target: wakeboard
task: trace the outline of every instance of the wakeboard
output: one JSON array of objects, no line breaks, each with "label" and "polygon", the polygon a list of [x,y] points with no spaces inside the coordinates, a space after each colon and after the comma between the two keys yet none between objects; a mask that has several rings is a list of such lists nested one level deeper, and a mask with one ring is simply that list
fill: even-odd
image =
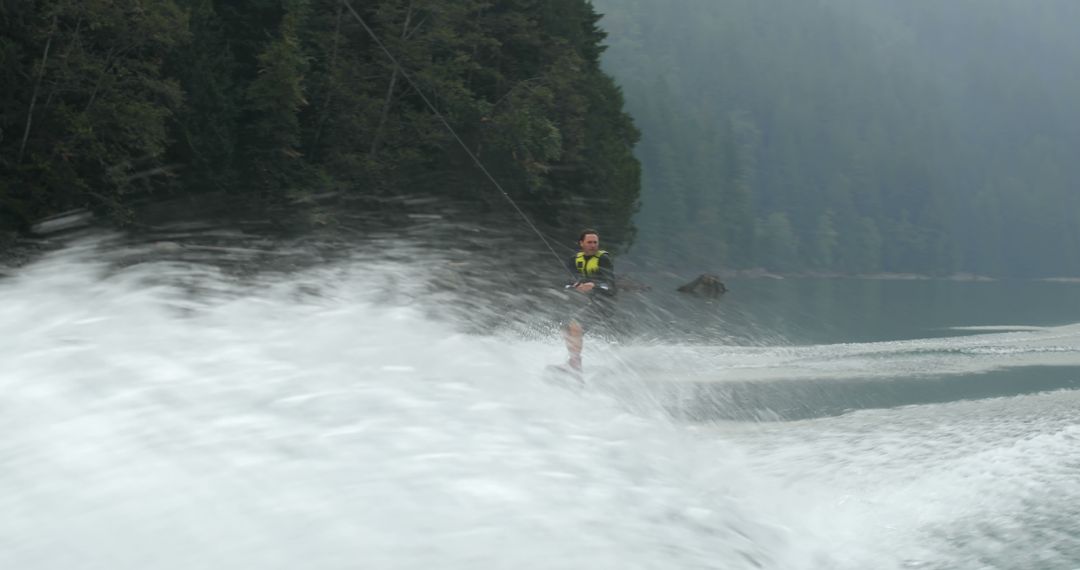
[{"label": "wakeboard", "polygon": [[546,383],[563,388],[579,391],[585,387],[585,382],[582,372],[564,364],[562,365],[550,365],[545,368],[542,375],[542,379]]}]

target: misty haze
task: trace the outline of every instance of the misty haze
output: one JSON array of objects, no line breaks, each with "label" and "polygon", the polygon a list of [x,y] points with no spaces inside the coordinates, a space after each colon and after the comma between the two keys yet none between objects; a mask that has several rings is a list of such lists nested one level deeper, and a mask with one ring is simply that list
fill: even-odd
[{"label": "misty haze", "polygon": [[264,568],[373,569],[1076,569],[1080,563],[1080,184],[1080,3],[1070,0],[164,0],[0,1],[0,489],[0,567],[26,569]]}]

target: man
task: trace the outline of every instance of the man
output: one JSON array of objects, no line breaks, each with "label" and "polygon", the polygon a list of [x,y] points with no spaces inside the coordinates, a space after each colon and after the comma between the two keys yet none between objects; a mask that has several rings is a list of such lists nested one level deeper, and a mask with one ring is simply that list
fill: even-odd
[{"label": "man", "polygon": [[599,248],[599,233],[592,229],[585,229],[580,234],[578,243],[580,250],[569,262],[569,268],[577,279],[567,287],[587,297],[587,304],[572,315],[564,333],[564,337],[569,355],[568,366],[574,372],[580,374],[582,367],[582,350],[585,325],[599,325],[610,317],[610,304],[615,294],[614,267],[611,255]]}]

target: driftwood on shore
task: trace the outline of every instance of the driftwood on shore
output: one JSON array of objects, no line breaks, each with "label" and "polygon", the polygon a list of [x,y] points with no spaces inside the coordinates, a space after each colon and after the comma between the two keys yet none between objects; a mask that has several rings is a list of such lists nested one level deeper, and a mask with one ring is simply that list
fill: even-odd
[{"label": "driftwood on shore", "polygon": [[717,275],[711,274],[702,274],[690,282],[677,288],[678,292],[693,294],[714,298],[718,297],[726,292],[727,288]]}]

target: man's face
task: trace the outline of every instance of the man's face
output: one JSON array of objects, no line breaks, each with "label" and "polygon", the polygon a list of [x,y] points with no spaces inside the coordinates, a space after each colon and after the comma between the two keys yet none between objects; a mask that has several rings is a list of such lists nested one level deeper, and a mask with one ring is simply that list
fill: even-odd
[{"label": "man's face", "polygon": [[595,255],[599,248],[599,239],[597,234],[586,234],[583,239],[579,241],[579,245],[583,253],[588,256]]}]

